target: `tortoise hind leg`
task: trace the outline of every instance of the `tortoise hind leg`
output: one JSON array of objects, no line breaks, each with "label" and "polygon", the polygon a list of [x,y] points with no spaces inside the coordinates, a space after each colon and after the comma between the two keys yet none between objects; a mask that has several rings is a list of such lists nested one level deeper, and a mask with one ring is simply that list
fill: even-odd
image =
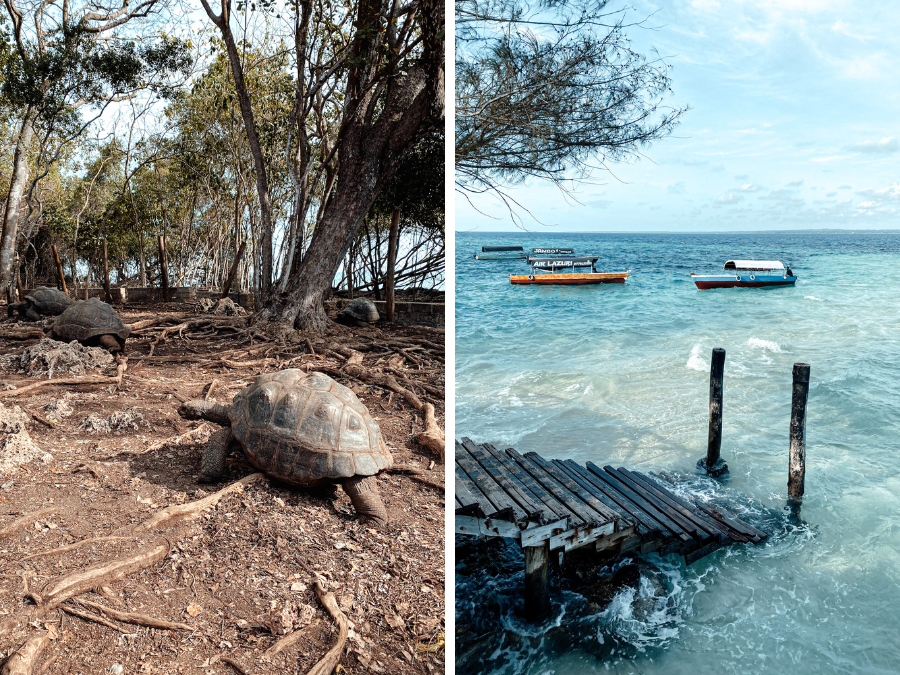
[{"label": "tortoise hind leg", "polygon": [[202,456],[200,482],[214,482],[219,480],[224,472],[225,466],[225,460],[233,435],[232,431],[230,427],[218,430],[211,435]]},{"label": "tortoise hind leg", "polygon": [[381,499],[378,487],[377,479],[373,476],[362,477],[354,476],[343,480],[342,487],[349,497],[357,513],[364,521],[369,520],[379,524],[387,522],[387,514],[386,509]]}]

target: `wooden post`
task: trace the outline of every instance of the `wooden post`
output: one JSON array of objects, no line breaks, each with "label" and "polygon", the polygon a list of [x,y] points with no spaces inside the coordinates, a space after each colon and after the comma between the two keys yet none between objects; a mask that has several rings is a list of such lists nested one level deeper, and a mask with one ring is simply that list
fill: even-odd
[{"label": "wooden post", "polygon": [[105,295],[105,303],[112,303],[112,297],[110,288],[107,243],[105,236],[102,240],[103,266],[104,274],[103,279]]},{"label": "wooden post", "polygon": [[24,296],[22,283],[21,280],[20,270],[17,265],[16,274],[16,280],[17,298],[20,303]]},{"label": "wooden post", "polygon": [[57,248],[55,245],[52,245],[52,250],[57,268],[62,291],[67,294],[68,293],[65,281],[63,270],[59,256]]},{"label": "wooden post", "polygon": [[550,611],[548,576],[549,552],[549,542],[545,541],[542,546],[524,547],[525,563],[525,611],[526,619],[530,621],[538,621],[546,617]]},{"label": "wooden post", "polygon": [[161,272],[161,278],[163,290],[163,298],[164,302],[170,302],[169,282],[166,256],[164,235],[159,235],[158,242],[160,256]]},{"label": "wooden post", "polygon": [[221,297],[226,298],[227,297],[231,286],[237,272],[240,260],[244,252],[246,245],[246,241],[243,241],[240,246],[234,260],[224,285]]},{"label": "wooden post", "polygon": [[807,401],[809,389],[810,365],[803,363],[795,363],[793,367],[793,383],[790,428],[790,446],[788,492],[788,498],[790,502],[800,503],[804,492],[806,448],[806,419]]},{"label": "wooden post", "polygon": [[707,456],[698,461],[698,468],[705,471],[709,475],[719,477],[728,471],[727,465],[720,457],[722,434],[724,365],[726,353],[723,348],[713,348],[710,373],[709,423]]},{"label": "wooden post", "polygon": [[388,322],[395,322],[395,270],[397,254],[399,231],[400,210],[395,208],[392,214],[392,218],[389,235],[387,269],[387,275],[385,287],[385,296],[386,300],[385,311]]}]

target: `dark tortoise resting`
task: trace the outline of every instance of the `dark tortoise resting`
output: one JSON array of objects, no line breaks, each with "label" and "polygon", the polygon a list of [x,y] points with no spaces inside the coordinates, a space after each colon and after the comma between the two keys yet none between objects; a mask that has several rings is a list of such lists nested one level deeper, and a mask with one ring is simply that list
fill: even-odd
[{"label": "dark tortoise resting", "polygon": [[9,304],[7,309],[9,318],[17,311],[21,319],[26,319],[32,321],[39,321],[42,316],[56,316],[61,314],[75,302],[68,295],[57,289],[48,287],[38,287],[25,297],[23,302]]},{"label": "dark tortoise resting", "polygon": [[121,320],[115,310],[109,305],[96,298],[91,298],[85,301],[78,301],[59,315],[52,326],[51,337],[66,341],[76,340],[88,346],[100,345],[114,352],[124,352],[124,344],[131,331]]},{"label": "dark tortoise resting", "polygon": [[378,491],[376,473],[393,465],[392,457],[382,438],[378,425],[352,391],[323,374],[291,369],[262,375],[252,384],[237,394],[230,406],[199,400],[184,402],[179,412],[184,418],[209,420],[225,427],[211,436],[202,458],[201,481],[216,481],[222,476],[230,442],[237,440],[251,464],[267,474],[287,483],[305,487],[328,483],[340,483],[350,498],[357,513],[365,519],[385,522],[387,515]]}]

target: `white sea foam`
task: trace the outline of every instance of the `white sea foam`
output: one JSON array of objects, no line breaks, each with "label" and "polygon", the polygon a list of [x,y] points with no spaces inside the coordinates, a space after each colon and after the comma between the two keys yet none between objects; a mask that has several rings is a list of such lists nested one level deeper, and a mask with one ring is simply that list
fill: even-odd
[{"label": "white sea foam", "polygon": [[823,302],[824,300],[820,298],[817,298],[813,296],[804,296],[804,299],[812,300],[814,301]]},{"label": "white sea foam", "polygon": [[747,341],[747,345],[751,347],[757,347],[778,353],[783,352],[777,342],[764,340],[756,338],[751,338]]},{"label": "white sea foam", "polygon": [[704,371],[708,370],[709,366],[700,355],[702,347],[699,343],[692,348],[692,350],[686,365],[687,368],[699,371]]}]

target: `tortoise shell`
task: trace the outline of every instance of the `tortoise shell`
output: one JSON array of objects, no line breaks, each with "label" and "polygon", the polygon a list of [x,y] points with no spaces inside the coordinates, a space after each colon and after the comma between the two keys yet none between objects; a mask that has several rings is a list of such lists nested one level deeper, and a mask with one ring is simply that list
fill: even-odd
[{"label": "tortoise shell", "polygon": [[236,396],[229,411],[234,436],[241,443],[250,462],[259,469],[286,482],[299,485],[311,485],[322,480],[371,475],[392,466],[392,457],[381,436],[378,425],[352,391],[321,373],[305,373],[295,368],[261,376]]},{"label": "tortoise shell", "polygon": [[57,289],[48,287],[38,287],[25,297],[25,301],[30,302],[37,312],[42,315],[53,316],[61,314],[75,302],[65,293]]},{"label": "tortoise shell", "polygon": [[348,316],[354,319],[368,323],[374,323],[378,321],[380,317],[375,305],[369,298],[361,297],[353,300],[339,313]]},{"label": "tortoise shell", "polygon": [[123,324],[117,313],[110,305],[92,297],[85,301],[78,301],[59,315],[53,325],[53,332],[61,338],[68,341],[75,340],[84,342],[94,337],[105,335],[116,335],[122,342],[130,335],[131,329]]}]

